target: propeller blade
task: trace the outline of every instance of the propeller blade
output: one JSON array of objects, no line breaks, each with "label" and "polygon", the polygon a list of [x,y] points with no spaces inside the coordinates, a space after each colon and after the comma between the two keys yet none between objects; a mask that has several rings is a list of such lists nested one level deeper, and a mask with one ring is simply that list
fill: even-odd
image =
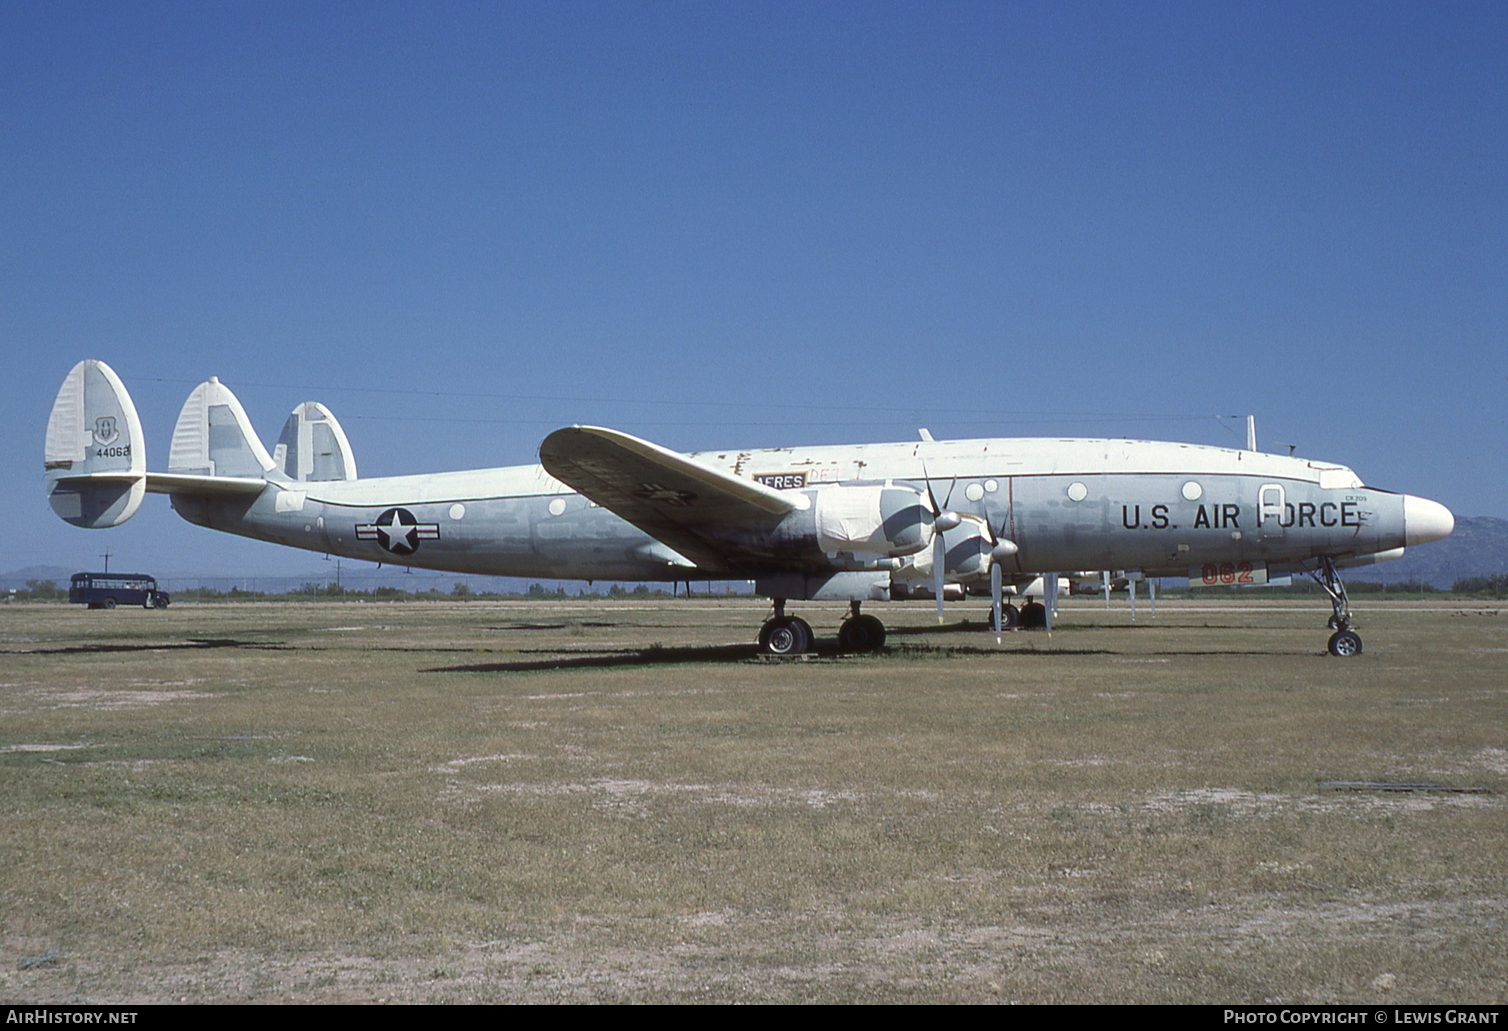
[{"label": "propeller blade", "polygon": [[[933,586],[936,602],[938,624],[944,623],[944,595],[946,576],[946,546],[944,534],[962,524],[962,518],[958,513],[946,510],[937,500],[924,462],[922,466],[928,500],[933,512],[933,551],[932,562]],[[952,486],[947,496],[951,498]]]},{"label": "propeller blade", "polygon": [[990,582],[993,617],[993,624],[998,645],[1002,640],[1002,628],[1003,606],[1002,602],[1003,586],[1003,573],[999,562],[992,562],[990,569]]},{"label": "propeller blade", "polygon": [[946,546],[943,532],[935,532],[934,536],[933,567],[933,588],[935,593],[938,623],[942,624],[945,618],[943,613],[946,566]]}]

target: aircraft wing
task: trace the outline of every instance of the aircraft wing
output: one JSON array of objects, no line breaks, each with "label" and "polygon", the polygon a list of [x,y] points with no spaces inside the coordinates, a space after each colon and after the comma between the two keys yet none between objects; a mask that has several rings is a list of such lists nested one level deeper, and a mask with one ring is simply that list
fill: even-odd
[{"label": "aircraft wing", "polygon": [[628,434],[600,427],[576,426],[553,431],[540,445],[540,459],[547,473],[677,551],[707,571],[725,572],[768,560],[768,553],[759,547],[759,539],[793,510],[808,507],[808,499],[803,495],[780,491],[710,466]]}]

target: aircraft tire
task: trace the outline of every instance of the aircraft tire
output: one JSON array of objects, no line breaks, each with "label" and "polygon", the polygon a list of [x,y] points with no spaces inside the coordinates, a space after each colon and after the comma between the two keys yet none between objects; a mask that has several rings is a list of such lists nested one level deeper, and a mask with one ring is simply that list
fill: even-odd
[{"label": "aircraft tire", "polygon": [[[1002,627],[997,628],[1006,631],[1017,630],[1021,622],[1021,613],[1015,606],[1008,604],[1002,604],[1001,613]],[[994,625],[994,613],[993,606],[986,612],[986,622],[992,632],[997,629]]]},{"label": "aircraft tire", "polygon": [[805,638],[806,644],[802,651],[807,651],[815,643],[816,637],[809,623],[800,617],[794,616],[790,617],[790,620],[801,628]]},{"label": "aircraft tire", "polygon": [[884,644],[886,633],[883,623],[876,617],[869,615],[861,615],[845,621],[839,629],[838,638],[840,649],[847,652],[867,652],[878,651]]},{"label": "aircraft tire", "polygon": [[811,635],[809,627],[804,621],[793,616],[769,620],[761,629],[759,637],[760,650],[766,654],[780,656],[801,654],[807,651],[811,642]]},{"label": "aircraft tire", "polygon": [[1019,625],[1021,629],[1044,629],[1047,624],[1046,607],[1040,602],[1031,602],[1021,607],[1019,615]]},{"label": "aircraft tire", "polygon": [[1357,634],[1349,630],[1341,630],[1332,635],[1328,642],[1327,649],[1330,654],[1337,657],[1351,657],[1362,653],[1362,640]]}]

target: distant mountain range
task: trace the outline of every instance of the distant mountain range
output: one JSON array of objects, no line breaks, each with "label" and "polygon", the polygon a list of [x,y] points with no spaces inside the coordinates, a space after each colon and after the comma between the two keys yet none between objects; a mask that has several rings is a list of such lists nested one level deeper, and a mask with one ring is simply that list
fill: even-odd
[{"label": "distant mountain range", "polygon": [[[202,574],[121,567],[112,562],[115,571],[148,573],[156,577],[161,588],[171,593],[200,587],[222,591],[236,589],[275,594],[296,591],[308,584],[324,585],[338,583],[350,590],[369,592],[379,588],[395,588],[414,593],[436,590],[443,594],[450,594],[457,583],[464,583],[472,592],[526,593],[532,583],[542,583],[550,592],[561,586],[573,595],[586,585],[573,581],[483,576],[422,570],[405,571],[402,567],[342,564],[338,571],[335,562],[331,561],[305,573],[292,575],[222,574]],[[56,566],[35,565],[0,574],[0,590],[23,589],[32,580],[51,581],[64,588],[77,570]],[[599,581],[588,593],[606,591],[609,585]],[[705,584],[698,584],[697,589],[705,591]]]},{"label": "distant mountain range", "polygon": [[[235,589],[271,594],[291,593],[311,584],[322,586],[338,583],[348,590],[370,592],[380,588],[394,588],[414,594],[433,590],[449,596],[458,584],[464,584],[474,593],[527,594],[532,584],[540,584],[550,593],[562,588],[568,594],[606,594],[615,581],[597,581],[591,585],[573,580],[484,576],[387,566],[342,562],[338,570],[333,560],[307,572],[293,575],[221,574],[200,574],[125,567],[112,562],[115,571],[149,573],[157,578],[160,588],[172,594],[201,587],[226,592]],[[31,580],[50,581],[65,589],[76,570],[58,566],[35,565],[0,574],[0,591],[25,589]],[[693,594],[724,593],[728,588],[725,582],[692,581]],[[751,589],[747,581],[733,581],[734,593],[748,593]],[[631,590],[638,582],[628,580],[626,587]],[[670,591],[669,584],[654,585]]]},{"label": "distant mountain range", "polygon": [[1402,558],[1377,565],[1345,571],[1342,575],[1348,579],[1373,582],[1423,581],[1438,588],[1449,588],[1457,579],[1508,573],[1508,520],[1492,517],[1457,517],[1454,532],[1446,539],[1406,550]]},{"label": "distant mountain range", "polygon": [[[1346,571],[1346,579],[1374,582],[1424,581],[1437,588],[1449,588],[1457,579],[1508,573],[1508,520],[1494,517],[1457,517],[1454,534],[1447,539],[1411,549],[1399,560]],[[474,592],[525,593],[533,582],[541,582],[550,591],[561,585],[570,593],[607,591],[607,581],[590,588],[578,582],[483,576],[385,567],[342,564],[338,574],[343,587],[367,592],[383,586],[413,592],[437,590],[448,595],[457,583],[464,583]],[[155,573],[165,591],[184,590],[200,586],[226,591],[232,587],[268,593],[286,593],[310,583],[325,585],[337,581],[336,562],[327,562],[305,574],[290,576],[226,575],[171,572]],[[60,566],[33,565],[0,574],[0,590],[23,589],[29,580],[50,580],[65,588],[75,570]],[[707,590],[705,582],[692,582],[697,592]],[[711,590],[721,594],[725,585],[714,582]]]}]

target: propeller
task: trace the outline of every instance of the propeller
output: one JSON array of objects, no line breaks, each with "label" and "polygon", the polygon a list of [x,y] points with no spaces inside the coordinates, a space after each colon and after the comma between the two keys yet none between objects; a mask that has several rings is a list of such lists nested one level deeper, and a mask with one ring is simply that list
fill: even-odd
[{"label": "propeller", "polygon": [[[1018,552],[1019,548],[1014,542],[997,534],[992,525],[986,523],[992,547],[990,555],[990,580],[993,620],[997,643],[1001,643],[1002,638],[1003,594],[1003,563]],[[1002,521],[1002,532],[1005,525]]]},{"label": "propeller", "polygon": [[956,476],[951,483],[943,504],[939,506],[923,462],[923,473],[927,488],[928,499],[934,513],[933,524],[934,537],[933,542],[932,567],[933,588],[936,602],[938,624],[943,624],[944,595],[946,571],[946,552],[945,533],[961,524],[962,516],[946,508],[946,503],[951,500],[951,493],[956,484]]},{"label": "propeller", "polygon": [[[944,534],[962,524],[965,517],[947,507],[957,483],[955,476],[943,501],[939,505],[923,462],[923,472],[929,502],[934,513],[933,524],[934,535],[932,557],[932,587],[936,601],[938,622],[943,622],[947,554]],[[970,521],[976,520],[984,526],[990,546],[990,577],[992,608],[998,643],[1000,639],[1003,607],[1003,563],[1019,552],[1018,546],[1012,541],[1001,536],[987,520],[970,516]]]}]

